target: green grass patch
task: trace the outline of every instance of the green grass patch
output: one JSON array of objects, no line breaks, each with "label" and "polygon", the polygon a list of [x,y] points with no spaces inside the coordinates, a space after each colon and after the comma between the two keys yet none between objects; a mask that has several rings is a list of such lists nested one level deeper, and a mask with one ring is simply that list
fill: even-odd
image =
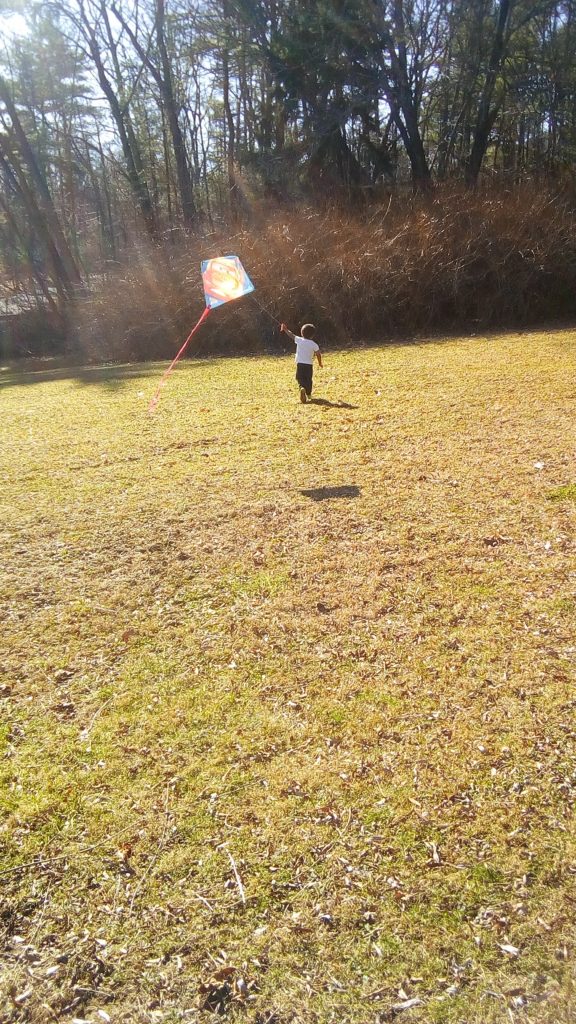
[{"label": "green grass patch", "polygon": [[547,496],[549,500],[553,501],[562,502],[566,501],[572,502],[576,502],[576,483],[563,485],[556,488],[549,492]]}]

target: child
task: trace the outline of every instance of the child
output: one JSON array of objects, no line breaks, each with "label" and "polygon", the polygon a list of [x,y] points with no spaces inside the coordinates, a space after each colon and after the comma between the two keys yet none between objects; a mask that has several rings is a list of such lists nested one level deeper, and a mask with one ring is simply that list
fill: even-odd
[{"label": "child", "polygon": [[280,329],[290,337],[296,344],[295,358],[296,362],[296,379],[300,389],[300,399],[303,404],[311,397],[313,382],[313,362],[315,354],[319,365],[322,368],[322,358],[319,347],[313,340],[315,328],[313,324],[304,324],[301,328],[301,336],[294,335],[283,322]]}]

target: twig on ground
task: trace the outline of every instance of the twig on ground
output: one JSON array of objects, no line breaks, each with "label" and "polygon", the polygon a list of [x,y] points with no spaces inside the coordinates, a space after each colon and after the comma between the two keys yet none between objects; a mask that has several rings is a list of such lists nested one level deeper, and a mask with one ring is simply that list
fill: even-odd
[{"label": "twig on ground", "polygon": [[235,879],[240,895],[243,904],[245,905],[246,903],[245,891],[239,874],[234,860],[231,854],[227,848],[226,852],[230,861]]},{"label": "twig on ground", "polygon": [[165,818],[163,830],[158,843],[156,850],[145,871],[141,877],[133,892],[129,907],[131,913],[137,896],[158,860],[166,843],[168,830],[168,806],[170,791],[170,784],[168,784],[165,791],[164,810],[164,814]]},{"label": "twig on ground", "polygon": [[112,695],[103,705],[99,708],[93,716],[88,726],[81,730],[80,736],[83,741],[87,739],[96,721],[105,709],[111,702],[113,700],[115,695]]}]

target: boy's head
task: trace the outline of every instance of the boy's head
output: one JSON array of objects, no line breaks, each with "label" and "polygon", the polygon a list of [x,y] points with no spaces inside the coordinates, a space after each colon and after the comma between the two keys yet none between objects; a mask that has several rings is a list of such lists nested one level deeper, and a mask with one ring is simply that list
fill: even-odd
[{"label": "boy's head", "polygon": [[305,339],[309,339],[309,340],[313,339],[315,328],[313,324],[308,323],[301,326],[301,337]]}]

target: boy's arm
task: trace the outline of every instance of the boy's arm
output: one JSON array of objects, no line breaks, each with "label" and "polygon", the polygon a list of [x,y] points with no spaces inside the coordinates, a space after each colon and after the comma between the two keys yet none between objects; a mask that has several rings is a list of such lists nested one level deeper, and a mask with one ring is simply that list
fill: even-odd
[{"label": "boy's arm", "polygon": [[322,369],[323,366],[322,357],[320,350],[318,349],[315,354],[319,365]]},{"label": "boy's arm", "polygon": [[290,331],[284,323],[283,322],[280,326],[280,328],[281,332],[286,333],[291,340],[294,341],[296,336]]}]

